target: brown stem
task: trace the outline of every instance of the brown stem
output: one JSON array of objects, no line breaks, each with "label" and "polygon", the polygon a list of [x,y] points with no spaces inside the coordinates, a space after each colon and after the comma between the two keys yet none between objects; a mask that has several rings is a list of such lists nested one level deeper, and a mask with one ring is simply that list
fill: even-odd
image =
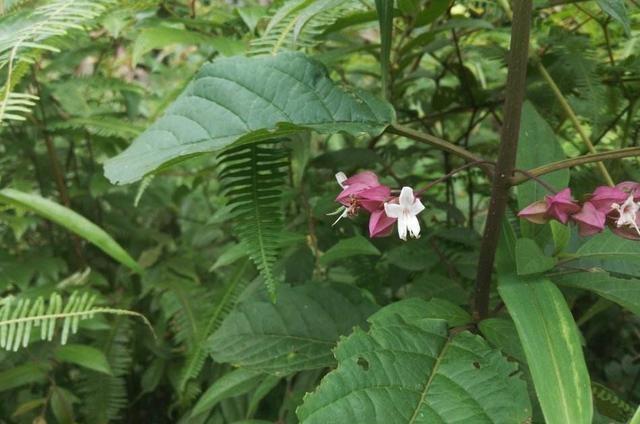
[{"label": "brown stem", "polygon": [[[423,133],[398,124],[392,124],[385,130],[390,133],[402,136],[431,145],[461,158],[469,162],[477,162],[485,160],[480,157],[459,146],[439,138],[430,134]],[[487,174],[491,175],[492,171],[489,167],[483,167],[483,169]]]},{"label": "brown stem", "polygon": [[532,177],[530,176],[538,177],[559,170],[574,167],[580,165],[604,161],[605,160],[617,159],[640,156],[640,147],[631,147],[607,152],[603,152],[576,157],[544,165],[527,171],[528,175],[522,175],[511,178],[511,185],[517,185],[527,181]]},{"label": "brown stem", "polygon": [[507,204],[510,185],[510,179],[514,171],[522,107],[525,96],[527,63],[532,9],[532,0],[521,0],[514,3],[513,17],[504,110],[504,123],[502,128],[500,146],[493,179],[491,198],[481,246],[476,280],[474,306],[474,319],[484,319],[488,314],[491,279],[496,250],[498,245],[501,224]]}]

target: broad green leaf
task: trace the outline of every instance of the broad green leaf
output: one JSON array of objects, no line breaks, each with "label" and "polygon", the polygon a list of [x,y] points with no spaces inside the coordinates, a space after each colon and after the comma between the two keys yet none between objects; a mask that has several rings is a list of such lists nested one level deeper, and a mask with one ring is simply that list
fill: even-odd
[{"label": "broad green leaf", "polygon": [[631,32],[631,27],[630,20],[626,6],[625,0],[597,0],[597,3],[602,10],[612,18],[619,22],[622,25],[627,36],[629,36]]},{"label": "broad green leaf", "polygon": [[594,236],[579,248],[574,257],[567,261],[573,266],[581,268],[601,268],[608,271],[638,277],[640,277],[640,244],[636,241],[624,239],[607,230],[606,231]]},{"label": "broad green leaf", "polygon": [[555,253],[557,254],[563,252],[567,247],[569,243],[571,236],[571,230],[569,226],[561,224],[560,222],[554,220],[549,222],[550,227],[555,248]]},{"label": "broad green leaf", "polygon": [[133,142],[125,151],[105,163],[105,176],[114,183],[130,183],[161,167],[195,155],[219,150],[237,141],[248,142],[273,138],[309,129],[322,133],[346,132],[355,135],[380,133],[394,118],[394,111],[389,104],[364,92],[343,89],[330,80],[324,66],[300,53],[283,53],[275,56],[239,57],[223,58],[204,65],[195,78],[162,117]]},{"label": "broad green leaf", "polygon": [[506,354],[514,358],[520,362],[526,364],[525,355],[517,333],[516,327],[512,321],[504,318],[490,318],[479,322],[478,327],[482,334],[490,343],[499,348]]},{"label": "broad green leaf", "polygon": [[60,387],[54,386],[52,390],[50,403],[53,414],[59,424],[74,424],[76,421],[73,406],[73,395],[66,390]]},{"label": "broad green leaf", "polygon": [[423,238],[409,243],[404,243],[399,246],[388,250],[385,255],[390,263],[400,268],[412,271],[428,270],[440,262],[440,259],[431,246],[427,238]]},{"label": "broad green leaf", "polygon": [[565,286],[587,290],[591,291],[611,301],[616,303],[637,315],[640,315],[640,280],[634,279],[624,279],[615,277],[607,272],[602,271],[598,272],[584,272],[565,274],[551,278],[556,283]]},{"label": "broad green leaf", "polygon": [[545,255],[538,245],[535,241],[527,238],[521,238],[516,240],[515,250],[517,271],[518,275],[528,275],[540,273],[553,268],[556,263],[556,259]]},{"label": "broad green leaf", "polygon": [[127,252],[108,234],[98,226],[72,210],[40,196],[39,195],[27,193],[12,189],[7,188],[0,191],[0,203],[5,203],[30,210],[62,226],[90,242],[110,256],[122,264],[137,272],[141,272],[142,270],[135,260],[129,256]]},{"label": "broad green leaf", "polygon": [[27,384],[38,383],[45,381],[47,373],[47,369],[41,365],[27,363],[23,365],[13,367],[1,372],[0,373],[0,392],[17,388]]},{"label": "broad green leaf", "polygon": [[[560,160],[565,159],[565,155],[557,139],[553,130],[530,102],[524,102],[517,152],[517,158],[516,167],[525,170]],[[517,192],[518,208],[522,209],[535,201],[543,199],[545,194],[550,194],[540,184],[532,180],[517,186]],[[553,187],[560,188],[567,187],[569,180],[569,170],[565,169],[539,177]],[[523,227],[523,235],[530,237],[539,232],[544,227],[536,226],[530,226],[526,223]]]},{"label": "broad green leaf", "polygon": [[447,321],[450,327],[454,327],[464,325],[470,323],[472,319],[470,314],[458,306],[445,300],[435,298],[428,301],[416,298],[410,298],[402,301],[390,304],[373,315],[369,320],[376,320],[381,319],[386,315],[398,315],[407,321],[411,321],[424,318],[439,319]]},{"label": "broad green leaf", "polygon": [[72,363],[89,369],[107,374],[112,375],[112,371],[108,361],[104,353],[101,351],[91,346],[75,344],[68,344],[63,346],[59,346],[56,350],[54,355],[56,359],[60,361]]},{"label": "broad green leaf", "polygon": [[227,363],[254,370],[280,375],[307,369],[320,368],[333,365],[334,361],[331,352],[340,336],[348,334],[354,326],[365,324],[367,318],[376,308],[372,302],[365,298],[360,290],[351,286],[336,284],[328,285],[316,283],[310,283],[302,286],[292,287],[282,286],[275,304],[262,292],[251,297],[236,306],[235,310],[229,314],[208,342],[212,356],[216,362]]},{"label": "broad green leaf", "polygon": [[640,424],[640,407],[638,407],[632,418],[629,423],[630,424]]},{"label": "broad green leaf", "polygon": [[246,393],[255,388],[264,379],[265,375],[260,372],[247,369],[239,368],[228,373],[217,379],[205,392],[199,399],[192,411],[192,417],[208,412],[222,400],[227,398],[241,395]]},{"label": "broad green leaf", "polygon": [[314,392],[306,395],[302,406],[296,411],[302,424],[346,423],[361,424],[379,423],[392,424],[421,423],[523,423],[530,417],[531,410],[525,384],[517,371],[517,364],[508,361],[498,351],[491,349],[481,337],[467,332],[449,335],[446,321],[437,319],[407,319],[398,313],[385,313],[384,309],[369,319],[371,326],[368,332],[358,329],[350,336],[340,342],[334,352],[338,363],[337,369],[328,374]]},{"label": "broad green leaf", "polygon": [[427,5],[423,11],[417,16],[415,25],[418,27],[430,24],[433,22],[447,11],[452,0],[431,0]]},{"label": "broad green leaf", "polygon": [[326,251],[320,258],[320,265],[327,266],[337,261],[350,257],[362,255],[376,256],[380,255],[380,251],[366,238],[361,236],[356,236],[349,239],[343,239]]},{"label": "broad green leaf", "polygon": [[467,304],[469,296],[467,292],[460,283],[444,276],[428,272],[423,272],[416,279],[412,280],[407,292],[407,297],[418,297],[426,299],[437,298],[443,299],[458,305]]},{"label": "broad green leaf", "polygon": [[581,347],[579,332],[568,307],[559,289],[547,279],[519,277],[509,274],[501,274],[499,278],[498,290],[510,313],[519,335],[545,419],[548,424],[591,424],[593,410],[589,377]]}]

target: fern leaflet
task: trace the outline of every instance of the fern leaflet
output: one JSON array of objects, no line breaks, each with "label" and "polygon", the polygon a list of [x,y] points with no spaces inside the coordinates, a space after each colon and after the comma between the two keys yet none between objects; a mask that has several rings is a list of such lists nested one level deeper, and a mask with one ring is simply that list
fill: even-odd
[{"label": "fern leaflet", "polygon": [[283,228],[283,216],[281,204],[281,196],[286,179],[290,153],[277,141],[266,142],[243,145],[227,150],[220,155],[220,162],[223,167],[220,173],[222,184],[233,210],[235,230],[239,237],[248,247],[248,254],[262,275],[271,296],[275,301],[276,283],[277,279],[274,273],[273,266],[276,260]]},{"label": "fern leaflet", "polygon": [[63,346],[67,342],[69,335],[77,333],[80,321],[91,318],[96,314],[104,314],[127,315],[141,318],[153,334],[153,329],[147,319],[142,315],[133,311],[100,307],[93,306],[97,297],[88,293],[73,292],[65,305],[61,296],[57,293],[52,294],[46,307],[44,298],[40,297],[33,301],[29,299],[17,299],[10,297],[0,300],[0,348],[15,351],[28,346],[31,340],[31,333],[35,327],[40,327],[40,340],[52,341],[57,329],[61,327],[60,341]]}]

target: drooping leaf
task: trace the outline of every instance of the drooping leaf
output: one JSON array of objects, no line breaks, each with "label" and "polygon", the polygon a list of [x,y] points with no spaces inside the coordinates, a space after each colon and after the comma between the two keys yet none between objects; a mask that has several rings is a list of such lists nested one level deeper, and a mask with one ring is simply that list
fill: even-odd
[{"label": "drooping leaf", "polygon": [[275,374],[287,374],[292,372],[329,366],[334,363],[331,351],[340,336],[348,334],[354,326],[363,325],[366,319],[375,309],[374,304],[367,300],[359,289],[347,285],[310,283],[302,286],[292,287],[283,286],[279,291],[277,303],[273,303],[264,293],[260,292],[237,305],[236,309],[228,315],[220,327],[209,340],[208,344],[214,361]]},{"label": "drooping leaf", "polygon": [[91,346],[76,344],[68,344],[63,346],[58,347],[55,352],[55,356],[58,360],[71,363],[99,372],[112,375],[112,371],[105,355],[103,352]]},{"label": "drooping leaf", "polygon": [[554,267],[556,263],[555,258],[546,256],[535,241],[527,238],[521,238],[516,240],[516,245],[515,249],[516,257],[516,262],[518,275],[529,275],[544,272]]},{"label": "drooping leaf", "polygon": [[0,392],[11,390],[24,385],[41,382],[46,379],[47,371],[47,367],[40,365],[42,364],[28,363],[26,364],[10,368],[4,371],[0,372]]},{"label": "drooping leaf", "polygon": [[518,332],[546,422],[550,424],[574,423],[579,424],[591,424],[593,409],[589,377],[581,347],[579,332],[561,292],[553,283],[546,279],[538,277],[517,277],[511,274],[501,274],[499,278],[498,290],[510,313]]},{"label": "drooping leaf", "polygon": [[87,219],[72,210],[52,201],[35,194],[31,194],[8,188],[0,190],[0,203],[10,204],[22,208],[30,210],[64,227],[70,231],[89,241],[114,259],[133,270],[137,272],[142,272],[141,268],[133,258],[108,234],[102,229]]},{"label": "drooping leaf", "polygon": [[223,58],[204,65],[190,85],[168,109],[165,114],[139,137],[122,153],[106,162],[105,174],[113,183],[131,183],[162,166],[196,155],[221,149],[237,141],[247,142],[269,139],[307,129],[323,133],[345,132],[356,135],[362,133],[377,134],[395,118],[391,105],[363,92],[343,89],[330,80],[324,66],[300,53],[283,53],[275,56]]},{"label": "drooping leaf", "polygon": [[604,298],[616,303],[634,313],[640,316],[640,280],[634,279],[625,279],[616,277],[605,271],[597,271],[593,272],[580,272],[557,275],[551,279],[556,283],[565,286],[588,290],[597,294]]},{"label": "drooping leaf", "polygon": [[200,398],[194,407],[191,415],[196,416],[209,411],[218,404],[221,400],[246,393],[258,385],[265,377],[263,373],[249,369],[239,368],[224,375],[215,381],[205,392]]},{"label": "drooping leaf", "polygon": [[636,277],[640,277],[640,243],[632,240],[622,239],[611,232],[607,230],[606,231],[594,236],[579,248],[574,257],[567,261],[571,266],[575,266],[581,268],[600,268],[612,272],[629,275]]},{"label": "drooping leaf", "polygon": [[362,236],[357,236],[347,239],[343,239],[326,251],[320,258],[320,262],[323,266],[327,266],[339,260],[361,255],[378,256],[380,252],[369,240]]},{"label": "drooping leaf", "polygon": [[[412,314],[388,313],[383,310],[369,318],[372,327],[368,332],[358,329],[350,336],[339,343],[335,351],[338,367],[324,378],[314,393],[306,395],[297,412],[301,424],[330,423],[380,423],[391,424],[422,423],[520,423],[526,421],[531,412],[525,384],[516,371],[518,365],[508,361],[498,352],[491,349],[481,337],[467,332],[449,335],[446,321],[437,319],[409,318]],[[398,313],[403,302],[398,302],[394,308]]]}]

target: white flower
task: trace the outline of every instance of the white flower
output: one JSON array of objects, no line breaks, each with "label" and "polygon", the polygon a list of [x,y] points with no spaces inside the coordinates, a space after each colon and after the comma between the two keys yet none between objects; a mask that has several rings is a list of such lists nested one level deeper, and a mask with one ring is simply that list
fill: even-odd
[{"label": "white flower", "polygon": [[635,202],[634,201],[634,196],[630,195],[625,202],[621,205],[614,203],[610,206],[615,210],[619,212],[619,217],[616,222],[617,227],[628,226],[634,228],[640,235],[640,229],[638,226],[636,221],[637,215],[640,210],[640,204]]},{"label": "white flower", "polygon": [[419,199],[415,198],[412,188],[408,187],[403,187],[399,197],[399,204],[389,203],[385,203],[384,206],[386,215],[391,218],[397,218],[398,232],[400,238],[406,241],[407,231],[413,238],[418,238],[420,233],[420,224],[416,216],[426,208]]}]

